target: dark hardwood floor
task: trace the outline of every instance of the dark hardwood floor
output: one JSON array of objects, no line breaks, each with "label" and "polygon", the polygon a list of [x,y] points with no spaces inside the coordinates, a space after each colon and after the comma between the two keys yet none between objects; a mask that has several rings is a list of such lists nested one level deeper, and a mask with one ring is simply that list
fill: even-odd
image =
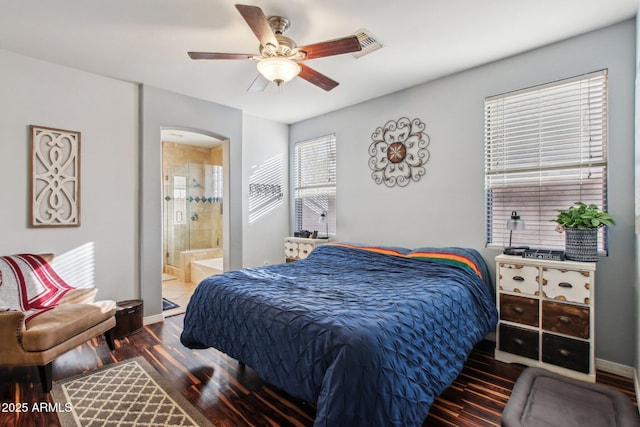
[{"label": "dark hardwood floor", "polygon": [[[236,361],[213,349],[191,351],[180,344],[179,337],[182,327],[183,316],[173,316],[161,323],[145,326],[142,332],[116,341],[117,348],[111,353],[103,339],[95,339],[58,358],[53,365],[53,382],[106,365],[141,355],[149,362],[211,420],[220,427],[231,426],[312,426],[315,413],[314,406],[293,398],[263,382],[250,368],[239,367]],[[524,367],[494,361],[492,342],[482,342],[473,351],[458,378],[434,403],[424,426],[499,426],[503,409],[508,399],[515,381]],[[33,403],[52,402],[50,395],[42,392],[36,368],[0,368],[0,398],[3,404],[0,413],[0,426],[59,426],[57,414],[48,412],[10,412],[8,403],[27,403],[30,408]],[[632,380],[598,371],[597,381],[623,391],[636,403]]]}]

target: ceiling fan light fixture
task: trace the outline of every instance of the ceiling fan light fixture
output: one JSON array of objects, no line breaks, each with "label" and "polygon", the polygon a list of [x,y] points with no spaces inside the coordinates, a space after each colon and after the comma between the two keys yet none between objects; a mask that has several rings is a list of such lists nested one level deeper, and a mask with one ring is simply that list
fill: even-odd
[{"label": "ceiling fan light fixture", "polygon": [[235,6],[260,43],[259,55],[232,53],[198,52],[188,52],[190,59],[225,60],[258,60],[257,68],[260,73],[251,85],[248,91],[253,92],[263,91],[269,81],[275,83],[279,86],[298,76],[302,79],[326,91],[333,90],[339,83],[308,66],[302,64],[303,61],[361,51],[363,47],[358,35],[352,35],[310,44],[299,47],[295,41],[283,35],[290,25],[289,20],[279,16],[267,17],[259,6],[236,4]]},{"label": "ceiling fan light fixture", "polygon": [[262,59],[258,62],[257,67],[258,70],[264,77],[278,85],[285,83],[293,79],[300,73],[302,69],[299,64],[289,58],[276,57]]}]

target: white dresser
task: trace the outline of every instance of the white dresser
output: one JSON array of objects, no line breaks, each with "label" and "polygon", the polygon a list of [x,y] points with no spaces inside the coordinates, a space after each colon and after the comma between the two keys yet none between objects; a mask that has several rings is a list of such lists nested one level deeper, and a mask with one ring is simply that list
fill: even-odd
[{"label": "white dresser", "polygon": [[291,262],[307,258],[307,257],[315,247],[327,243],[330,239],[317,239],[293,237],[285,237],[284,246],[285,262]]},{"label": "white dresser", "polygon": [[520,363],[531,366],[538,366],[571,377],[595,382],[594,294],[596,263],[528,259],[516,256],[500,255],[495,258],[496,264],[496,298],[500,317],[496,337],[495,359],[500,361]]}]

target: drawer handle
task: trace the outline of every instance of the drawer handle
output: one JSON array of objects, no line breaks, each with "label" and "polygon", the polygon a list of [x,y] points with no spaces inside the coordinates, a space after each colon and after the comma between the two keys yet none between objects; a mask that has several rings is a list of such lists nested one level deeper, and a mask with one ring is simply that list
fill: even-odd
[{"label": "drawer handle", "polygon": [[308,253],[308,250],[303,250],[303,253],[306,254]]},{"label": "drawer handle", "polygon": [[519,338],[516,338],[512,341],[514,341],[514,343],[520,346],[522,346],[524,344],[524,340],[523,340]]},{"label": "drawer handle", "polygon": [[565,349],[560,349],[562,350],[559,350],[560,355],[564,357],[567,357],[571,355],[570,351]]},{"label": "drawer handle", "polygon": [[514,311],[519,314],[523,314],[525,311],[525,309],[521,307],[517,306],[513,308],[513,312]]},{"label": "drawer handle", "polygon": [[569,324],[571,323],[571,318],[567,316],[558,316],[558,321],[562,323]]},{"label": "drawer handle", "polygon": [[513,280],[521,282],[525,281],[525,278],[521,276],[515,276],[514,275]]},{"label": "drawer handle", "polygon": [[574,286],[570,283],[566,282],[561,282],[557,285],[560,287],[565,288],[571,288]]}]

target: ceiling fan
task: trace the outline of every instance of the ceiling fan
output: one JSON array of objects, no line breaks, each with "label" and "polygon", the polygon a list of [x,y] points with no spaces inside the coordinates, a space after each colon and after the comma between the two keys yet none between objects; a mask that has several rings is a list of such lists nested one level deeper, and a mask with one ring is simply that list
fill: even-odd
[{"label": "ceiling fan", "polygon": [[341,38],[298,47],[293,40],[283,35],[290,25],[289,19],[278,16],[266,17],[261,9],[255,6],[236,4],[236,8],[245,20],[260,42],[260,55],[248,54],[197,52],[187,52],[190,58],[196,60],[202,59],[209,60],[254,60],[258,61],[257,67],[259,74],[249,88],[250,93],[264,90],[270,81],[279,86],[298,76],[323,89],[329,91],[336,87],[339,83],[302,63],[302,61],[358,51],[362,50],[358,37],[354,35]]}]

